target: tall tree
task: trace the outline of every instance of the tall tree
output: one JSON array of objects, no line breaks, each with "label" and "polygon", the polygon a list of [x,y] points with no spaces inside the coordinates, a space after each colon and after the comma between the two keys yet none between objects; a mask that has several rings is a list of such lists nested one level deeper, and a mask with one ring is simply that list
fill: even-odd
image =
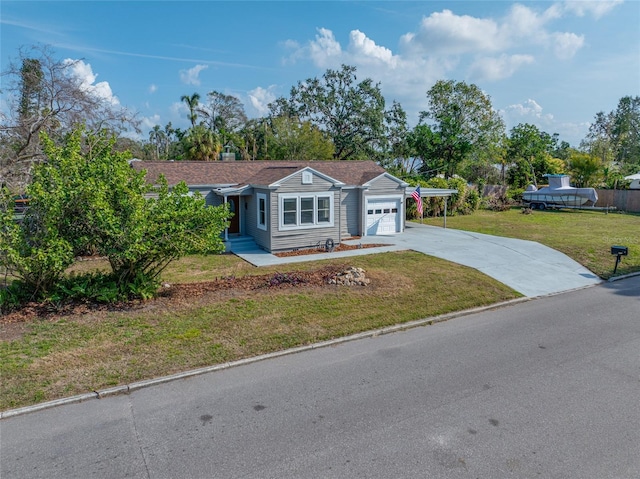
[{"label": "tall tree", "polygon": [[615,110],[608,113],[598,112],[590,126],[587,134],[581,145],[582,149],[599,158],[602,164],[608,168],[615,162],[615,167],[625,172],[633,172],[640,167],[640,96],[625,96],[620,99]]},{"label": "tall tree", "polygon": [[374,84],[370,78],[357,82],[356,67],[343,65],[340,70],[327,70],[322,78],[310,78],[292,88],[289,99],[279,99],[270,105],[272,116],[283,116],[312,122],[332,139],[334,146],[334,159],[339,160],[378,158],[384,141],[384,114],[385,102],[378,84]]},{"label": "tall tree", "polygon": [[461,123],[452,118],[444,118],[438,125],[437,129],[433,129],[429,125],[423,124],[417,125],[411,137],[411,143],[417,155],[422,161],[419,172],[425,177],[429,178],[442,174],[448,179],[458,172],[458,167],[474,147],[461,131]]},{"label": "tall tree", "polygon": [[149,142],[152,147],[153,160],[157,160],[160,159],[160,153],[162,145],[164,141],[164,132],[159,125],[155,125],[149,133]]},{"label": "tall tree", "polygon": [[507,157],[512,166],[509,171],[510,184],[517,187],[525,187],[531,183],[536,184],[542,180],[544,174],[553,173],[550,161],[551,157],[550,153],[553,149],[555,143],[552,136],[545,132],[541,131],[534,125],[525,123],[518,125],[511,129],[507,150]]},{"label": "tall tree", "polygon": [[185,160],[194,161],[212,161],[217,160],[222,149],[217,137],[214,133],[202,125],[197,125],[192,128],[182,137],[181,142]]},{"label": "tall tree", "polygon": [[295,119],[287,117],[277,117],[271,119],[266,141],[269,143],[270,158],[277,160],[308,161],[311,160],[330,160],[333,156],[333,144],[318,128],[307,121],[301,123]]},{"label": "tall tree", "polygon": [[32,115],[37,114],[40,102],[40,98],[43,93],[43,84],[44,74],[40,60],[36,58],[25,58],[22,62],[22,66],[20,72],[21,77],[19,115],[23,119],[27,119]]},{"label": "tall tree", "polygon": [[440,80],[427,93],[428,109],[420,113],[420,123],[427,121],[431,122],[431,140],[438,141],[432,145],[435,149],[434,154],[445,154],[440,159],[446,162],[443,173],[449,177],[457,172],[462,162],[468,159],[486,157],[496,138],[500,138],[504,133],[504,122],[497,112],[493,109],[490,97],[481,91],[476,85],[452,80]]},{"label": "tall tree", "polygon": [[193,129],[196,125],[197,120],[198,116],[197,113],[197,109],[199,104],[200,96],[196,91],[191,96],[187,95],[182,95],[181,99],[187,106],[189,110],[189,115],[188,117],[190,121]]},{"label": "tall tree", "polygon": [[386,137],[387,143],[384,150],[384,157],[381,163],[386,169],[401,177],[407,175],[414,173],[419,161],[413,151],[409,140],[410,132],[407,120],[407,114],[399,103],[394,101],[391,108],[385,112],[385,119]]},{"label": "tall tree", "polygon": [[22,189],[29,182],[31,166],[45,158],[40,141],[40,133],[44,133],[58,141],[83,123],[90,129],[108,129],[116,133],[129,129],[137,130],[138,122],[135,115],[112,100],[103,96],[95,89],[89,87],[75,74],[75,69],[82,60],[58,60],[50,46],[21,47],[17,60],[12,60],[2,74],[5,78],[3,90],[8,106],[6,116],[0,116],[0,177],[14,189]]},{"label": "tall tree", "polygon": [[640,96],[626,96],[620,99],[614,115],[614,119],[612,131],[616,153],[616,160],[622,165],[633,165],[633,167],[640,166]]},{"label": "tall tree", "polygon": [[208,103],[197,108],[198,113],[203,117],[206,124],[209,129],[217,134],[223,147],[234,141],[238,142],[237,134],[247,121],[247,117],[245,112],[243,103],[236,97],[232,95],[227,95],[216,91],[212,91],[207,94]]},{"label": "tall tree", "polygon": [[572,179],[576,187],[595,187],[599,185],[603,170],[602,164],[599,158],[587,153],[574,150],[570,152],[567,162],[568,169]]}]

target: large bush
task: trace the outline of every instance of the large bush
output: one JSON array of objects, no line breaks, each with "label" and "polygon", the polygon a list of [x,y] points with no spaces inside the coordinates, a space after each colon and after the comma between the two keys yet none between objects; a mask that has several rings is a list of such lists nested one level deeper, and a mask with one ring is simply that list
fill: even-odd
[{"label": "large bush", "polygon": [[[423,189],[423,194],[426,194],[425,190],[429,188],[446,189],[456,189],[458,192],[450,196],[447,200],[447,214],[453,216],[459,214],[463,215],[472,213],[478,208],[480,201],[480,196],[478,193],[477,188],[468,186],[466,182],[463,178],[455,177],[447,179],[439,177],[435,177],[426,181],[422,180],[408,179]],[[444,215],[445,205],[445,197],[423,197],[423,217],[436,217]],[[415,202],[411,198],[407,202],[406,214],[407,218],[414,219],[419,218]]]},{"label": "large bush", "polygon": [[[2,247],[0,266],[17,279],[32,298],[39,299],[51,294],[58,296],[74,289],[68,284],[61,289],[63,274],[79,252],[92,250],[108,259],[112,269],[109,280],[91,280],[91,288],[103,284],[111,288],[114,281],[118,287],[118,300],[125,296],[152,296],[160,274],[169,263],[189,253],[217,253],[224,250],[221,233],[227,225],[229,212],[226,206],[206,207],[204,200],[199,194],[191,196],[184,182],[171,189],[162,178],[158,187],[147,184],[144,172],[137,172],[128,164],[128,155],[112,150],[116,139],[103,132],[94,134],[78,129],[68,136],[63,146],[57,146],[46,135],[41,138],[48,161],[34,168],[33,179],[27,189],[29,204],[23,220],[17,224],[13,217],[13,208],[5,191],[1,206],[0,243]],[[84,288],[76,288],[75,294]]]}]

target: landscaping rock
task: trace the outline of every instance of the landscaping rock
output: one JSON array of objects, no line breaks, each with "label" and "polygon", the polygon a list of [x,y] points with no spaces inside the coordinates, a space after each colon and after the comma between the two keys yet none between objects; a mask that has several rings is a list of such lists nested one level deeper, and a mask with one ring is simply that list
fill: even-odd
[{"label": "landscaping rock", "polygon": [[329,279],[329,284],[333,284],[349,286],[365,286],[370,284],[370,279],[365,277],[365,270],[361,268],[351,267],[346,270],[338,274],[333,278]]}]

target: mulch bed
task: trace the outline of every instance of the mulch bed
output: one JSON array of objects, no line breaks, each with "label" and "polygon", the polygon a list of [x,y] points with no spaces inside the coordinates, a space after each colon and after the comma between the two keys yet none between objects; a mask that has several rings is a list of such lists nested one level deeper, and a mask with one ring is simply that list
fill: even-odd
[{"label": "mulch bed", "polygon": [[195,298],[212,293],[283,290],[304,287],[319,287],[328,286],[329,280],[349,267],[345,264],[320,267],[309,271],[298,271],[287,273],[275,273],[260,275],[251,275],[239,277],[230,276],[218,278],[212,281],[178,284],[163,284],[157,298],[145,301],[139,300],[109,304],[89,302],[71,301],[56,304],[31,302],[16,310],[8,312],[0,316],[0,325],[26,322],[38,319],[54,320],[63,316],[76,315],[91,313],[106,313],[118,311],[134,311],[143,308],[153,307],[154,303],[162,303],[166,307],[170,307],[171,303],[182,304],[186,302],[192,302]]},{"label": "mulch bed", "polygon": [[[323,246],[317,247],[301,249],[293,251],[274,253],[275,256],[280,257],[285,257],[306,255],[315,254],[328,253],[327,249]],[[331,252],[347,251],[352,250],[370,248],[388,246],[390,245],[385,244],[367,244],[349,245],[342,243],[340,243],[333,248]]]}]

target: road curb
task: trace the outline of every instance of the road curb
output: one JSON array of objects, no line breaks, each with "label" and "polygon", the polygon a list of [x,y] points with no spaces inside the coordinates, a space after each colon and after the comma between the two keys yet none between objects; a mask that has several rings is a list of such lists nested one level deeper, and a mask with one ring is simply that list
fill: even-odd
[{"label": "road curb", "polygon": [[6,411],[0,413],[0,420],[27,414],[64,405],[74,404],[90,400],[128,394],[134,391],[166,383],[254,363],[297,353],[341,344],[362,339],[370,338],[423,326],[427,326],[469,315],[501,308],[537,299],[530,297],[523,297],[494,304],[422,319],[338,338],[261,355],[183,372],[96,391]]},{"label": "road curb", "polygon": [[607,280],[609,282],[614,282],[620,280],[626,279],[631,277],[640,276],[640,272],[633,272],[635,273],[631,273],[619,276],[612,277]]}]

